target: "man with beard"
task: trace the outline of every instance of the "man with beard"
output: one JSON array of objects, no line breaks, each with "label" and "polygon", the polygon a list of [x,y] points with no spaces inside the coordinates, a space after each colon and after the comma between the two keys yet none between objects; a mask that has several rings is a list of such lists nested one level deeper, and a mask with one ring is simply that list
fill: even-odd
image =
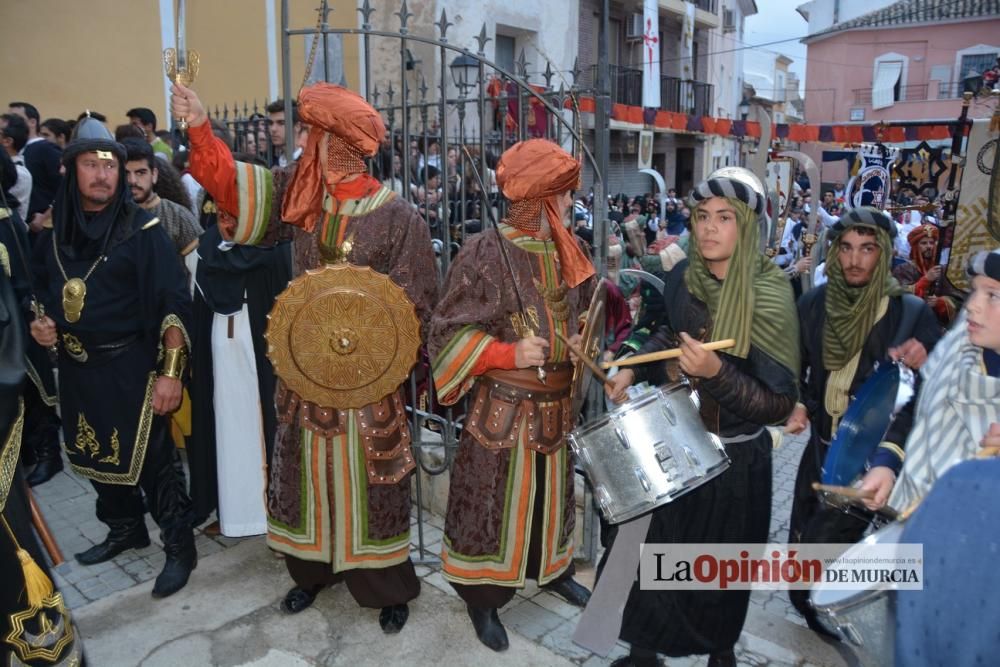
[{"label": "man with beard", "polygon": [[578,318],[586,312],[594,286],[594,268],[565,223],[580,174],[580,163],[558,146],[540,138],[517,143],[503,154],[497,168],[498,185],[512,204],[498,230],[492,229],[467,239],[449,271],[445,293],[434,314],[428,343],[440,405],[452,405],[470,391],[472,411],[465,424],[451,475],[441,571],[463,599],[479,640],[494,651],[508,649],[508,637],[497,613],[530,578],[577,606],[584,606],[590,593],[572,579],[575,513],[573,458],[564,439],[576,416],[570,414],[570,384],[573,368],[564,338],[577,338]]},{"label": "man with beard", "polygon": [[126,180],[135,202],[152,215],[159,218],[161,224],[171,239],[182,261],[198,246],[198,238],[201,232],[199,224],[189,209],[172,201],[160,197],[153,191],[159,176],[152,145],[145,141],[134,139],[126,139],[122,142],[126,149],[127,161],[125,166]]},{"label": "man with beard", "polygon": [[[379,609],[379,623],[385,634],[400,632],[409,617],[408,602],[419,594],[420,584],[410,557],[410,474],[415,466],[401,387],[359,409],[313,402],[280,381],[276,393],[278,426],[268,492],[267,545],[285,555],[285,564],[294,583],[281,604],[287,613],[303,612],[326,586],[343,581],[360,606]],[[364,159],[375,154],[386,131],[381,116],[364,99],[346,88],[319,82],[300,90],[298,103],[302,121],[310,126],[308,141],[287,182],[263,167],[235,161],[228,148],[212,134],[204,108],[194,90],[174,84],[171,104],[174,117],[188,119],[191,144],[190,172],[218,204],[220,230],[225,238],[242,245],[266,245],[293,224],[293,263],[296,274],[319,268],[338,259],[386,275],[408,296],[425,328],[437,296],[437,277],[428,228],[418,216],[415,208],[369,175]]]},{"label": "man with beard", "polygon": [[[848,210],[831,229],[831,249],[826,266],[827,283],[804,294],[798,302],[802,355],[800,399],[786,425],[786,433],[798,434],[811,425],[810,439],[802,455],[795,484],[789,534],[789,543],[843,542],[852,543],[860,539],[869,522],[823,504],[811,486],[821,478],[821,468],[830,443],[852,397],[875,370],[878,363],[888,363],[892,356],[917,369],[940,336],[940,329],[928,305],[904,291],[890,273],[895,225],[887,215],[873,208],[863,207]],[[913,420],[912,400],[897,416],[869,461],[870,469],[861,482],[861,490],[874,492],[874,505],[884,505],[903,462],[903,445]],[[808,590],[791,590],[788,597],[815,631],[825,633],[808,601]]]},{"label": "man with beard", "polygon": [[180,473],[174,468],[167,416],[179,406],[189,344],[185,322],[189,315],[190,299],[174,246],[158,220],[132,202],[126,189],[125,171],[126,151],[95,118],[84,117],[62,155],[66,172],[53,209],[53,229],[44,231],[37,242],[38,294],[46,312],[31,323],[31,334],[42,347],[59,346],[60,403],[66,452],[74,472],[91,480],[97,494],[97,517],[111,528],[105,541],[75,556],[85,566],[107,561],[127,549],[149,546],[141,486],[151,513],[161,529],[166,562],[153,587],[153,597],[165,597],[183,588],[197,559],[189,513],[190,503]]},{"label": "man with beard", "polygon": [[901,285],[911,291],[918,297],[925,300],[932,309],[943,327],[949,326],[955,315],[962,301],[960,294],[942,283],[943,267],[935,262],[940,231],[937,226],[926,223],[908,232],[907,239],[910,249],[910,260],[895,267],[892,272]]}]

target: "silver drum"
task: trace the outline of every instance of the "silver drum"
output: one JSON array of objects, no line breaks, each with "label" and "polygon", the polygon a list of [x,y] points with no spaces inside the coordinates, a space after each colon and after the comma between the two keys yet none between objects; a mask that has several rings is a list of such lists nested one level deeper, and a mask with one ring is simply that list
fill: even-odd
[{"label": "silver drum", "polygon": [[[822,625],[851,645],[860,665],[885,666],[892,665],[894,661],[894,640],[895,616],[887,589],[876,584],[864,590],[840,590],[821,583],[814,586],[810,595],[811,603],[817,613],[817,618]],[[903,530],[902,522],[893,522],[868,536],[845,552],[845,556],[862,556],[867,545],[898,544]]]},{"label": "silver drum", "polygon": [[621,523],[666,504],[717,476],[729,467],[730,461],[719,438],[705,429],[695,400],[686,382],[654,388],[633,398],[613,411],[574,430],[568,437],[569,444],[593,487],[595,498],[605,519],[613,524]]}]

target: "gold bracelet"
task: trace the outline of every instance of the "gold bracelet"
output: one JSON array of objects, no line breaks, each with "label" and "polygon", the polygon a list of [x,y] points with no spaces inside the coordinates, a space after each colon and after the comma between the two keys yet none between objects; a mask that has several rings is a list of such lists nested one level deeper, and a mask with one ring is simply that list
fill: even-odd
[{"label": "gold bracelet", "polygon": [[163,367],[161,376],[177,379],[181,379],[186,366],[187,358],[187,350],[185,346],[165,349]]}]

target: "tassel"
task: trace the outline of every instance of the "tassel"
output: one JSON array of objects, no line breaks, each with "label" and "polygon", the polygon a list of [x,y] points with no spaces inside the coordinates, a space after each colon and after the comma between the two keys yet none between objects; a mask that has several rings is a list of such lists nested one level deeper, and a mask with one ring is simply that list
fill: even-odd
[{"label": "tassel", "polygon": [[52,582],[42,569],[25,549],[19,548],[16,553],[21,563],[29,606],[36,609],[41,606],[44,600],[52,595],[54,591]]}]

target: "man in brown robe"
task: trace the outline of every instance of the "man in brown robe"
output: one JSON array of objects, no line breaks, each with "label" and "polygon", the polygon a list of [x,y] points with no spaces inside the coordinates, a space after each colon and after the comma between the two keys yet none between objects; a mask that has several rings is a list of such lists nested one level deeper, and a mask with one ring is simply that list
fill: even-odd
[{"label": "man in brown robe", "polygon": [[565,224],[572,209],[572,190],[577,187],[581,164],[555,144],[538,138],[514,145],[500,158],[496,178],[505,196],[513,202],[503,223],[467,240],[449,271],[445,292],[433,318],[428,344],[440,404],[452,405],[470,391],[470,409],[452,470],[442,555],[443,573],[466,603],[479,640],[495,651],[507,649],[508,639],[497,613],[531,577],[577,606],[585,605],[590,593],[573,580],[574,469],[565,436],[574,423],[569,394],[572,366],[568,347],[556,334],[572,340],[577,334],[580,316],[586,311],[595,283],[593,266]]},{"label": "man in brown robe", "polygon": [[[409,428],[401,388],[359,410],[312,403],[279,380],[276,394],[278,425],[268,491],[268,546],[285,555],[285,562],[295,584],[282,603],[283,610],[294,614],[310,606],[322,587],[343,581],[361,606],[382,609],[378,620],[385,633],[399,632],[408,618],[407,602],[419,594],[419,584],[409,554],[411,452]],[[192,89],[174,86],[172,104],[174,116],[189,119],[191,147],[190,171],[217,202],[223,236],[241,244],[266,246],[284,222],[294,226],[293,271],[297,276],[336,258],[389,276],[411,299],[425,332],[436,299],[438,278],[428,229],[411,206],[368,174],[364,160],[375,153],[386,130],[380,115],[358,94],[339,86],[319,82],[300,91],[298,109],[302,121],[311,127],[307,144],[286,187],[265,168],[234,161],[227,148],[212,133],[202,106]]]}]

